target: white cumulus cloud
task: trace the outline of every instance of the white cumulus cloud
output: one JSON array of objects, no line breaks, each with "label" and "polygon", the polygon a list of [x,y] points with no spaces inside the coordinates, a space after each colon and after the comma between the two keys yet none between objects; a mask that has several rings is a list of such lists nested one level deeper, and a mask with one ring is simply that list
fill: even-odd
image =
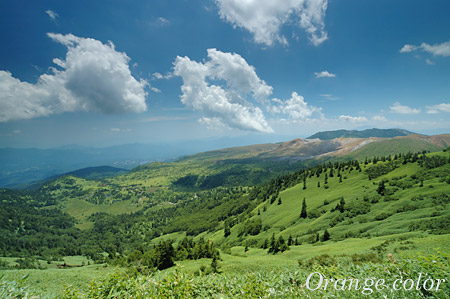
[{"label": "white cumulus cloud", "polygon": [[309,40],[316,46],[319,45],[327,39],[327,34],[325,30],[325,24],[324,20],[328,4],[328,0],[281,0],[277,1],[269,0],[216,0],[221,18],[229,22],[235,27],[239,27],[244,28],[253,34],[255,42],[270,46],[277,42],[284,44],[288,43],[286,38],[280,34],[280,30],[283,25],[289,23],[295,23],[307,32]]},{"label": "white cumulus cloud", "polygon": [[146,95],[144,88],[148,83],[144,80],[137,81],[131,74],[129,67],[130,58],[124,53],[118,52],[112,43],[105,44],[95,39],[78,37],[71,34],[65,35],[50,33],[47,35],[53,40],[62,44],[67,47],[67,53],[64,60],[55,57],[53,61],[57,67],[51,67],[52,73],[41,75],[35,84],[20,81],[7,71],[0,71],[0,121],[4,122],[10,120],[25,119],[72,111],[85,110],[91,110],[105,113],[144,112],[147,108],[145,101]]},{"label": "white cumulus cloud", "polygon": [[316,72],[313,74],[317,77],[315,78],[332,78],[336,77],[336,74],[330,73],[327,71],[324,71],[320,72]]},{"label": "white cumulus cloud", "polygon": [[287,114],[291,120],[302,120],[306,119],[310,117],[315,113],[316,113],[322,116],[321,109],[310,105],[305,101],[303,96],[299,95],[295,92],[291,93],[291,98],[285,101],[282,101],[278,99],[272,99],[272,101],[277,104],[271,106],[271,111],[275,113],[280,113]]},{"label": "white cumulus cloud", "polygon": [[401,53],[407,53],[415,51],[420,50],[427,52],[435,56],[443,56],[445,57],[450,56],[450,41],[448,41],[440,44],[436,44],[432,45],[425,43],[423,43],[419,46],[409,45],[407,44],[403,46],[400,50]]},{"label": "white cumulus cloud", "polygon": [[208,125],[213,124],[223,124],[229,127],[244,130],[266,132],[274,132],[266,120],[262,111],[255,103],[264,104],[272,93],[272,87],[268,85],[258,77],[253,67],[249,65],[240,55],[232,53],[225,53],[212,48],[207,50],[209,60],[202,62],[193,61],[188,57],[176,57],[173,74],[183,79],[181,102],[191,109],[204,113],[204,117],[201,122]]},{"label": "white cumulus cloud", "polygon": [[427,113],[432,114],[436,114],[442,112],[450,112],[450,103],[443,103],[439,104],[425,107],[427,108]]},{"label": "white cumulus cloud", "polygon": [[390,105],[390,110],[392,113],[405,114],[416,114],[420,113],[420,110],[415,108],[407,107],[409,106],[402,105],[398,102],[395,102],[391,107]]}]

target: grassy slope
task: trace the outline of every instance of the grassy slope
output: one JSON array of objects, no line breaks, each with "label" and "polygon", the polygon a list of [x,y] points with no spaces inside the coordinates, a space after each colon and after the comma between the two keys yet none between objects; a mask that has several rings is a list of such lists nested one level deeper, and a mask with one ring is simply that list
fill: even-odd
[{"label": "grassy slope", "polygon": [[[303,184],[299,184],[280,193],[282,204],[263,202],[253,211],[250,220],[261,219],[263,227],[269,228],[254,236],[238,237],[238,233],[245,224],[240,222],[231,229],[231,235],[226,238],[223,235],[223,229],[213,232],[206,232],[197,236],[213,240],[216,244],[232,246],[231,253],[237,258],[250,257],[249,263],[264,266],[265,262],[276,261],[280,257],[286,258],[292,266],[298,258],[309,258],[315,255],[326,253],[331,254],[341,254],[364,253],[388,240],[390,244],[387,248],[393,252],[412,251],[430,252],[434,249],[448,251],[449,246],[448,235],[432,235],[427,229],[412,230],[411,226],[418,223],[449,218],[450,212],[446,204],[435,204],[433,196],[450,193],[450,184],[433,174],[450,173],[449,164],[429,171],[432,175],[424,178],[424,186],[420,188],[420,182],[412,180],[411,176],[423,170],[417,163],[409,163],[373,180],[369,180],[365,170],[373,165],[365,165],[361,162],[362,172],[346,170],[342,172],[344,182],[340,183],[335,170],[335,176],[328,179],[328,188],[324,188],[324,172],[318,177],[314,176],[307,179],[307,189],[303,191]],[[269,259],[266,251],[257,248],[266,239],[270,239],[273,233],[278,238],[281,234],[286,241],[290,234],[302,242],[302,246],[293,246],[290,250]],[[370,202],[370,212],[352,217],[345,217],[334,226],[330,224],[342,214],[337,211],[331,212],[342,196],[345,200],[347,207],[364,202],[365,196]],[[299,218],[303,197],[306,199],[309,214],[314,210],[327,211],[319,217],[303,219]],[[311,233],[319,232],[322,237],[325,228],[331,233],[331,240],[310,245]],[[378,195],[376,190],[381,180],[386,180],[387,189],[393,191],[398,188],[390,197]],[[164,239],[180,240],[185,236],[182,232],[156,238],[154,242]],[[241,246],[232,247],[236,244],[248,242],[252,248],[246,254]],[[395,182],[411,184],[411,188],[404,189],[391,186]],[[449,158],[449,153],[439,152],[427,156],[442,155]],[[229,259],[225,258],[223,267],[227,267]],[[424,200],[411,200],[420,195]],[[329,205],[324,205],[324,200],[328,201]],[[316,186],[319,181],[322,187]],[[229,263],[231,268],[236,267]],[[377,164],[382,165],[384,161]],[[191,264],[196,262],[186,262]]]},{"label": "grassy slope", "polygon": [[364,159],[365,157],[382,156],[394,155],[400,153],[415,152],[419,152],[424,150],[434,152],[441,150],[442,148],[441,146],[428,142],[424,140],[411,137],[408,138],[402,137],[398,138],[383,140],[368,144],[361,148],[356,150],[348,155],[349,157],[359,159]]},{"label": "grassy slope", "polygon": [[[231,274],[253,271],[266,271],[285,268],[295,272],[298,268],[298,260],[304,260],[322,254],[336,255],[373,252],[373,248],[385,242],[390,241],[385,251],[397,254],[411,254],[415,252],[434,253],[438,250],[448,253],[450,246],[450,235],[432,235],[425,231],[410,231],[408,225],[434,218],[450,218],[450,211],[447,206],[434,205],[430,196],[442,193],[450,194],[450,185],[433,176],[425,177],[423,188],[417,183],[410,189],[399,189],[392,196],[397,200],[385,201],[380,197],[378,202],[371,204],[370,212],[351,218],[347,218],[330,228],[330,222],[339,215],[338,211],[330,212],[331,208],[335,207],[340,197],[344,197],[347,205],[362,201],[365,195],[371,198],[377,197],[376,189],[380,180],[384,179],[392,182],[395,177],[406,182],[422,168],[416,163],[408,163],[385,175],[369,181],[365,169],[373,165],[362,166],[363,172],[344,170],[342,174],[344,178],[342,184],[336,175],[328,180],[328,190],[324,186],[324,172],[319,177],[313,176],[307,180],[307,189],[303,191],[303,183],[280,192],[282,204],[264,202],[253,211],[251,219],[261,218],[263,225],[270,227],[256,236],[247,236],[243,240],[255,240],[257,245],[275,233],[276,237],[282,235],[286,240],[290,234],[303,242],[301,246],[291,246],[290,250],[274,256],[257,247],[251,247],[246,253],[243,246],[232,246],[240,241],[237,235],[243,223],[234,226],[229,237],[223,238],[223,230],[202,233],[200,236],[211,239],[217,244],[231,244],[230,253],[222,252],[221,271]],[[60,270],[56,269],[40,270],[6,270],[1,272],[6,280],[17,279],[26,273],[30,274],[27,284],[38,290],[44,290],[45,294],[53,296],[65,285],[71,284],[78,287],[92,279],[110,273],[110,268],[105,269],[97,266]],[[168,182],[166,175],[170,175],[173,169],[162,164],[155,168],[152,178],[148,179],[140,171],[124,176],[121,185],[139,182],[145,188],[156,187],[163,188]],[[182,271],[191,273],[197,271],[202,266],[209,266],[211,260],[204,259],[196,261],[183,261],[178,263],[182,266]],[[306,199],[309,214],[316,209],[328,211],[317,218],[299,219],[302,199]],[[309,244],[310,232],[319,231],[321,235],[326,227],[332,236],[330,241]],[[184,233],[175,233],[158,238],[179,240],[184,237]],[[396,212],[405,205],[414,205],[418,209],[402,212]],[[393,214],[385,219],[377,221],[375,217],[382,213]],[[85,189],[93,188],[92,182],[79,179],[81,184],[86,184]],[[423,195],[426,199],[419,201],[410,201],[415,195]],[[450,156],[448,152],[428,155],[439,155]],[[448,164],[429,172],[439,171]],[[387,190],[395,188],[386,183]],[[325,199],[329,201],[328,205],[323,205]],[[166,273],[173,272],[175,268],[171,268]],[[321,182],[321,187],[317,187],[317,182]]]}]

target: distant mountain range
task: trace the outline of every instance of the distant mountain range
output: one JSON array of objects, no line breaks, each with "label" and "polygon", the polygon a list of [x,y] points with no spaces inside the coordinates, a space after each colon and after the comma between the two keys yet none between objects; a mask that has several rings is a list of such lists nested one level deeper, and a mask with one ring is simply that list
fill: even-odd
[{"label": "distant mountain range", "polygon": [[415,133],[402,129],[378,129],[374,128],[372,129],[368,129],[360,131],[356,130],[340,130],[319,132],[307,138],[308,139],[315,139],[317,138],[323,140],[329,140],[337,138],[368,138],[372,137],[385,138],[391,138],[401,136],[405,136],[417,133]]},{"label": "distant mountain range", "polygon": [[329,159],[347,156],[353,158],[361,159],[374,156],[411,152],[417,152],[425,150],[431,152],[438,151],[446,147],[450,146],[450,134],[428,136],[413,134],[405,136],[399,136],[391,138],[367,137],[369,138],[352,138],[342,137],[331,139],[322,140],[317,138],[311,139],[304,139],[298,138],[287,142],[262,144],[247,146],[229,148],[205,152],[188,156],[175,161],[182,162],[191,162],[196,161],[200,162],[213,161],[217,163],[247,163],[272,162],[281,167],[283,163],[290,164],[315,159]]}]

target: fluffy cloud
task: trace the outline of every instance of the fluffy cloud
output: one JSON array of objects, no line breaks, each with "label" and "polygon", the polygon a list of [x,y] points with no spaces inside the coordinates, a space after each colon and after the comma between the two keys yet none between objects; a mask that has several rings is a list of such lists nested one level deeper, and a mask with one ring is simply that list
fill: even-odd
[{"label": "fluffy cloud", "polygon": [[317,79],[318,78],[323,78],[325,77],[332,78],[336,77],[336,74],[330,73],[327,71],[324,71],[320,72],[316,72],[314,73]]},{"label": "fluffy cloud", "polygon": [[267,102],[267,97],[272,94],[272,87],[268,85],[258,77],[254,69],[238,54],[226,53],[213,49],[207,49],[209,61],[203,62],[190,61],[189,57],[177,57],[174,63],[174,74],[183,78],[181,101],[188,107],[206,114],[202,122],[206,124],[223,124],[229,127],[243,130],[269,132],[273,131],[265,119],[262,110],[253,104],[249,98],[261,104]]},{"label": "fluffy cloud", "polygon": [[405,114],[416,114],[420,113],[420,111],[419,109],[411,108],[407,106],[402,105],[398,102],[397,102],[390,106],[390,110],[392,113]]},{"label": "fluffy cloud", "polygon": [[271,99],[276,104],[271,106],[271,111],[275,113],[283,113],[288,115],[291,120],[302,120],[306,119],[310,117],[315,113],[322,115],[321,109],[310,105],[305,101],[303,96],[299,95],[295,92],[293,92],[290,99],[286,100],[287,101],[282,101],[278,99]]},{"label": "fluffy cloud", "polygon": [[442,112],[450,112],[450,103],[443,103],[439,104],[425,107],[427,108],[427,113],[432,114],[436,114]]},{"label": "fluffy cloud", "polygon": [[344,115],[340,115],[339,118],[339,120],[343,120],[344,121],[353,123],[360,122],[366,122],[367,120],[367,118],[366,117],[362,117],[360,116],[356,117]]},{"label": "fluffy cloud", "polygon": [[64,45],[68,49],[65,60],[56,58],[52,61],[58,66],[51,69],[53,73],[41,75],[35,84],[23,82],[13,77],[11,73],[6,71],[0,71],[0,121],[5,121],[38,117],[58,113],[81,110],[91,110],[105,113],[144,112],[147,108],[145,101],[146,93],[144,89],[147,84],[144,80],[138,81],[132,76],[128,65],[130,58],[124,53],[117,52],[112,43],[104,44],[94,39],[77,37],[71,34],[65,35],[49,33],[48,36],[53,40]]},{"label": "fluffy cloud", "polygon": [[450,56],[450,41],[449,41],[439,44],[432,45],[425,43],[423,43],[419,46],[410,45],[406,44],[400,49],[400,53],[407,53],[415,51],[420,50],[427,52],[434,55],[435,56]]},{"label": "fluffy cloud", "polygon": [[324,20],[327,8],[328,0],[284,0],[280,1],[264,0],[216,0],[219,8],[219,13],[222,18],[230,23],[235,27],[239,27],[244,28],[253,34],[255,42],[270,46],[276,42],[287,44],[286,38],[280,34],[280,29],[284,24],[297,22],[300,27],[306,31],[311,42],[316,46],[324,42],[327,38],[327,34],[324,29],[325,25]]}]

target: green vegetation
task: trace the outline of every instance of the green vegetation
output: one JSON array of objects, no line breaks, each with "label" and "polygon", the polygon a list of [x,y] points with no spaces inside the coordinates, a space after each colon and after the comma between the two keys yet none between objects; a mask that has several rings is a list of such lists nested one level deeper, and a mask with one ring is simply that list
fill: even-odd
[{"label": "green vegetation", "polygon": [[[233,160],[213,161],[202,155],[172,163],[153,163],[116,177],[98,180],[91,180],[70,176],[58,178],[33,191],[0,190],[0,255],[4,257],[0,261],[1,293],[13,288],[12,297],[41,292],[44,284],[34,275],[61,275],[67,298],[106,298],[103,294],[110,293],[117,297],[159,297],[211,296],[238,297],[303,296],[317,298],[325,296],[352,297],[361,295],[361,291],[340,292],[332,289],[313,293],[303,287],[310,272],[320,272],[328,278],[382,278],[391,283],[398,277],[416,279],[419,273],[425,273],[434,279],[442,279],[449,272],[450,224],[450,152],[446,150],[434,153],[423,151],[371,156],[356,160],[327,161],[309,168],[300,168],[291,172],[274,172],[269,179],[261,179],[276,162],[249,163]],[[440,293],[430,293],[422,287],[411,292],[377,292],[376,296],[419,298],[432,295],[443,299],[450,289],[446,283]],[[87,274],[75,284],[71,282],[76,272]],[[64,288],[45,293],[54,298]],[[105,277],[104,273],[113,274],[106,278],[99,278],[87,286],[91,278]],[[26,280],[19,279],[27,273],[31,274]]]},{"label": "green vegetation", "polygon": [[401,129],[377,129],[368,129],[360,131],[354,130],[341,130],[331,131],[319,132],[307,138],[312,139],[318,138],[322,140],[328,140],[338,138],[366,138],[373,137],[386,138],[390,138],[400,136],[405,136],[416,133]]}]

